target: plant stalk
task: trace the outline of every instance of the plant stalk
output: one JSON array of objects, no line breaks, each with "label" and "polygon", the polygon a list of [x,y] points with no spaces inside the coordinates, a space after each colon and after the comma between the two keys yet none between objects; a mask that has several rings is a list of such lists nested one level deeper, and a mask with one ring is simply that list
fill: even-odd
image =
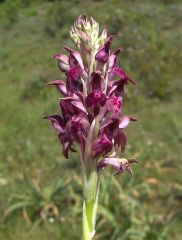
[{"label": "plant stalk", "polygon": [[88,181],[87,182],[83,182],[84,194],[83,210],[82,229],[82,240],[91,240],[94,238],[95,234],[95,228],[97,209],[98,203],[99,187],[100,181],[99,174],[96,172],[98,171],[93,170],[90,175],[90,177]]}]

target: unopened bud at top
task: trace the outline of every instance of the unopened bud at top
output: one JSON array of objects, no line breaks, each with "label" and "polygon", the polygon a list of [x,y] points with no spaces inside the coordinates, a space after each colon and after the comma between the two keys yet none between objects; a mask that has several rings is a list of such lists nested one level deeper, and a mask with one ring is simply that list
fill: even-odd
[{"label": "unopened bud at top", "polygon": [[96,42],[96,49],[98,49],[102,46],[103,46],[107,39],[107,31],[108,30],[104,29],[101,34],[101,35]]},{"label": "unopened bud at top", "polygon": [[100,37],[99,36],[99,25],[97,21],[93,18],[88,19],[85,14],[79,16],[74,25],[71,29],[70,33],[71,37],[78,48],[82,48],[82,50],[86,50],[86,52],[89,52],[97,50],[102,46],[107,38],[107,32],[105,29],[102,33]]}]

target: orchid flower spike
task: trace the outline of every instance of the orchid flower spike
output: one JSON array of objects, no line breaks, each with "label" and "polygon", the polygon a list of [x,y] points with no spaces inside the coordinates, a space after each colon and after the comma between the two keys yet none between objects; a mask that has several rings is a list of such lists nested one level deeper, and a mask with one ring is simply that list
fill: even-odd
[{"label": "orchid flower spike", "polygon": [[[95,219],[97,202],[99,189],[100,175],[105,167],[110,166],[113,168],[115,174],[120,174],[126,171],[132,174],[131,165],[138,162],[136,159],[126,159],[124,153],[127,140],[124,130],[129,124],[137,119],[129,115],[123,115],[123,104],[125,85],[129,83],[135,84],[135,82],[125,71],[121,66],[119,57],[120,49],[113,51],[111,47],[114,36],[107,36],[107,31],[105,28],[100,35],[99,28],[99,24],[92,18],[88,18],[85,14],[79,16],[75,23],[71,28],[70,35],[77,48],[77,51],[68,47],[64,47],[68,54],[66,55],[58,53],[53,56],[58,62],[59,69],[65,74],[65,80],[54,80],[47,85],[54,86],[58,89],[62,97],[60,101],[60,115],[50,115],[45,118],[51,121],[53,127],[57,132],[59,141],[63,147],[63,154],[65,158],[69,158],[69,152],[74,152],[79,149],[81,159],[83,183],[84,194],[83,219],[83,240],[93,239],[95,229]],[[87,209],[91,205],[92,212],[88,215]]]}]

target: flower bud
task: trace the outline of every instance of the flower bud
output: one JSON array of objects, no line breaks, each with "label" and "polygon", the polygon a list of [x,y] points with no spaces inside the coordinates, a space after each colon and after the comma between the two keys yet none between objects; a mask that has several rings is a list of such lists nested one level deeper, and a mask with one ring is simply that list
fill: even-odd
[{"label": "flower bud", "polygon": [[80,15],[76,21],[73,27],[71,28],[70,35],[77,47],[81,49],[82,51],[89,52],[92,50],[97,50],[101,47],[102,47],[105,42],[107,38],[107,32],[105,28],[99,38],[99,26],[98,22],[96,22],[94,18],[91,17],[90,19],[87,18],[85,14],[84,15]]},{"label": "flower bud", "polygon": [[93,40],[97,40],[98,39],[99,31],[99,25],[91,16],[92,28],[92,36]]},{"label": "flower bud", "polygon": [[107,31],[108,30],[104,29],[101,35],[98,39],[96,43],[96,49],[99,49],[100,46],[103,46],[107,39]]},{"label": "flower bud", "polygon": [[70,31],[70,35],[74,42],[77,47],[80,47],[81,42],[79,37],[77,33],[75,32],[73,26]]}]

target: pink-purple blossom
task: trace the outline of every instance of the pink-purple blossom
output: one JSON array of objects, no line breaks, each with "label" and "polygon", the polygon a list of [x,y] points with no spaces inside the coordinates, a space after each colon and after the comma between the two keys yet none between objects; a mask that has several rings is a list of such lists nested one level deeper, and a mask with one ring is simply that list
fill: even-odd
[{"label": "pink-purple blossom", "polygon": [[[87,155],[90,162],[96,161],[98,172],[110,164],[117,174],[126,171],[131,172],[131,164],[138,161],[124,158],[124,152],[127,139],[124,130],[132,121],[136,121],[136,118],[123,114],[123,102],[125,85],[129,83],[135,84],[135,82],[124,70],[120,63],[119,55],[121,51],[119,48],[113,51],[111,46],[114,36],[107,37],[106,29],[99,37],[97,22],[91,17],[91,22],[84,16],[79,17],[75,25],[71,30],[71,35],[79,51],[74,50],[68,47],[64,47],[68,54],[66,55],[58,53],[53,56],[58,62],[59,69],[65,74],[65,80],[54,80],[48,84],[56,87],[61,95],[60,106],[60,115],[50,115],[45,118],[50,120],[54,129],[57,131],[59,140],[63,147],[63,155],[68,159],[70,151],[75,151],[72,145],[76,144],[80,147],[83,161]],[[90,131],[94,132],[91,137]]]}]

